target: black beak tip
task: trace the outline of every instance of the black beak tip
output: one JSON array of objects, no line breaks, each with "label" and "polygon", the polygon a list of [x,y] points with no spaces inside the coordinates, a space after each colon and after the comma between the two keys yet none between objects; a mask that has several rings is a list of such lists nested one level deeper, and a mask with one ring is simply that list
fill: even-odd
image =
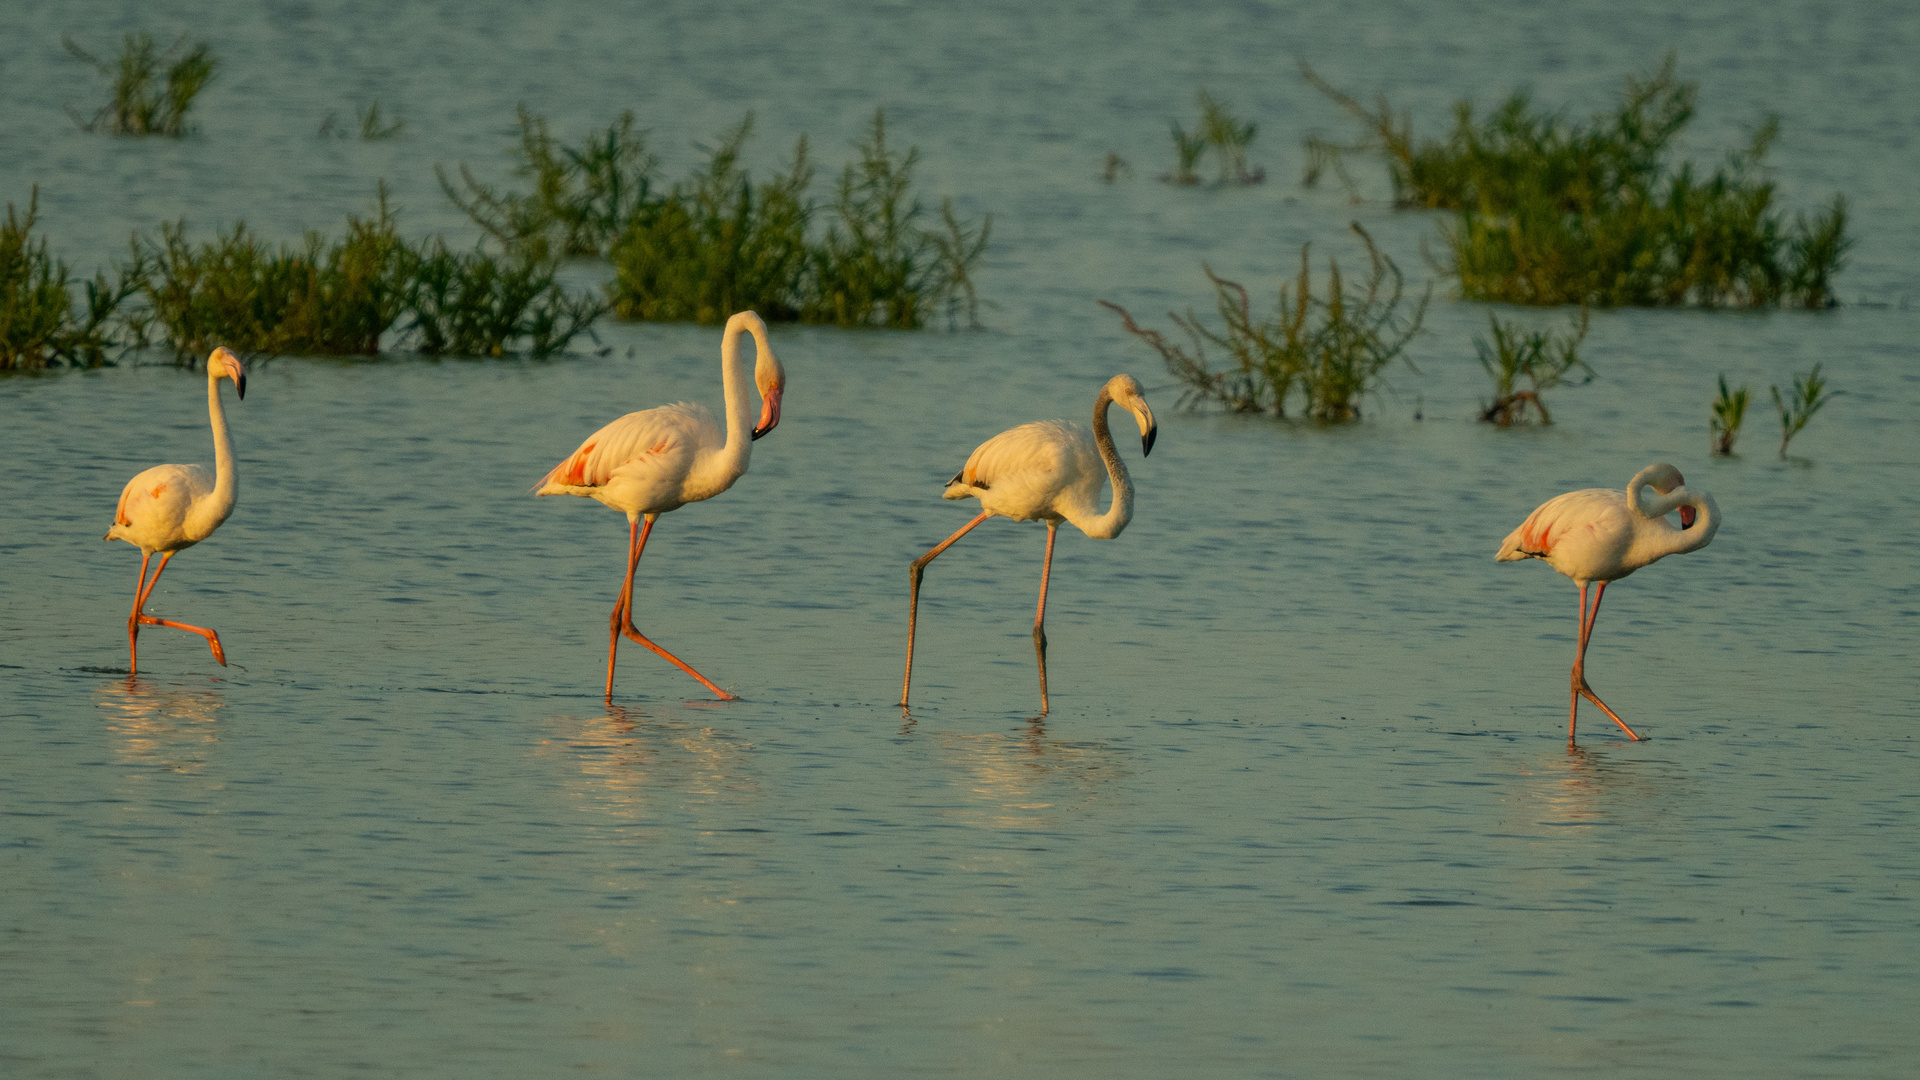
[{"label": "black beak tip", "polygon": [[1143,456],[1149,456],[1157,438],[1157,426],[1149,429],[1142,437]]},{"label": "black beak tip", "polygon": [[752,431],[751,436],[751,441],[757,441],[771,430],[771,426],[764,428],[757,428]]},{"label": "black beak tip", "polygon": [[246,379],[244,373],[235,380],[238,399],[244,400],[246,393]]}]

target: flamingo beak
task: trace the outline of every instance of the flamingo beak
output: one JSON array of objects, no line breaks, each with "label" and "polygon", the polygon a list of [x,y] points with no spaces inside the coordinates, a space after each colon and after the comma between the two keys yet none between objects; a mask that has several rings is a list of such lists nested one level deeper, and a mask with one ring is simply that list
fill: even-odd
[{"label": "flamingo beak", "polygon": [[236,372],[234,377],[238,398],[244,400],[246,392],[246,376],[244,370]]},{"label": "flamingo beak", "polygon": [[752,431],[752,439],[757,440],[771,431],[778,423],[780,418],[783,387],[777,385],[763,398],[763,408],[759,425]]},{"label": "flamingo beak", "polygon": [[1143,457],[1150,455],[1152,449],[1157,439],[1157,425],[1150,425],[1142,437]]},{"label": "flamingo beak", "polygon": [[1679,512],[1682,524],[1681,526],[1682,530],[1690,528],[1694,525],[1696,518],[1696,512],[1693,506],[1683,506],[1679,508]]}]

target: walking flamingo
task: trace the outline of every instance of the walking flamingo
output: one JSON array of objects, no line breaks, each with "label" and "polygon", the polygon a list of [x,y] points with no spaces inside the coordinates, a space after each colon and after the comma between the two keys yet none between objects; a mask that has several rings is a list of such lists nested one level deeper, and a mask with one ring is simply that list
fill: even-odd
[{"label": "walking flamingo", "polygon": [[[1657,463],[1640,470],[1624,489],[1582,489],[1557,496],[1535,509],[1522,525],[1505,538],[1496,556],[1498,562],[1538,557],[1579,585],[1581,605],[1576,657],[1571,673],[1569,745],[1573,745],[1579,699],[1585,697],[1605,712],[1634,741],[1641,738],[1592,691],[1584,676],[1584,658],[1606,585],[1664,557],[1701,549],[1711,541],[1721,521],[1712,495],[1687,488],[1680,472],[1671,464]],[[1681,527],[1675,529],[1664,516],[1678,509]],[[1588,584],[1598,582],[1590,610],[1587,604]],[[1655,497],[1644,492],[1649,486],[1659,495]]]},{"label": "walking flamingo", "polygon": [[[1143,456],[1150,454],[1158,431],[1139,382],[1129,374],[1114,375],[1100,390],[1094,403],[1091,438],[1080,426],[1063,420],[1031,422],[1000,433],[979,446],[945,488],[944,499],[979,498],[983,510],[972,520],[910,565],[910,607],[906,665],[900,706],[906,707],[911,683],[918,593],[926,565],[987,518],[998,515],[1018,521],[1041,520],[1047,524],[1047,543],[1033,634],[1038,664],[1043,717],[1048,711],[1044,617],[1051,560],[1059,523],[1069,521],[1092,539],[1116,539],[1131,521],[1134,492],[1128,473],[1115,448],[1106,418],[1109,405],[1116,402],[1135,416],[1141,431]],[[1110,479],[1114,491],[1111,505],[1104,514],[1097,511],[1101,489]]]},{"label": "walking flamingo", "polygon": [[[623,634],[678,667],[724,701],[735,698],[680,659],[640,633],[631,620],[633,579],[643,548],[658,516],[687,504],[708,499],[726,491],[748,468],[751,443],[771,431],[779,422],[785,375],[768,342],[765,324],[753,311],[735,313],[726,324],[721,351],[727,427],[724,435],[705,406],[681,403],[630,413],[602,427],[544,477],[534,492],[540,496],[567,494],[593,498],[628,515],[630,526],[626,577],[610,619],[606,696],[611,701],[618,639]],[[751,332],[757,349],[754,380],[763,403],[758,426],[751,427],[752,408],[742,376],[739,337]]]},{"label": "walking flamingo", "polygon": [[[244,399],[247,376],[235,353],[218,346],[207,359],[208,406],[215,450],[215,466],[164,464],[144,470],[129,481],[121,493],[113,524],[102,539],[127,541],[142,549],[143,557],[134,604],[127,623],[131,673],[137,674],[137,640],[140,625],[156,625],[188,630],[205,637],[217,662],[226,666],[223,648],[215,630],[149,616],[143,611],[155,586],[174,554],[206,539],[231,515],[237,500],[237,478],[229,428],[220,398],[219,379],[232,379],[240,399]],[[153,553],[165,553],[149,581],[146,574]]]}]

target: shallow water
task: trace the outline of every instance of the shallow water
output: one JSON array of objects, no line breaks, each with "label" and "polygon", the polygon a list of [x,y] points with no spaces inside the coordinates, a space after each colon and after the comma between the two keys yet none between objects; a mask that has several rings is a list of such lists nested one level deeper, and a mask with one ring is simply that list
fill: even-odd
[{"label": "shallow water", "polygon": [[[1920,384],[1914,368],[1916,17],[1904,9],[1542,9],[1485,5],[1442,19],[1417,6],[880,10],[415,8],[288,6],[70,6],[34,12],[1,65],[0,180],[16,202],[36,180],[54,248],[83,269],[181,213],[202,228],[241,217],[273,236],[335,226],[386,176],[412,230],[460,228],[432,185],[433,161],[494,167],[517,100],[571,132],[634,105],[676,173],[695,140],[755,109],[767,166],[804,130],[830,170],[876,104],[923,154],[923,183],[995,218],[983,334],[773,331],[791,379],[784,420],[732,492],[661,519],[639,570],[638,622],[743,700],[725,704],[629,645],[612,709],[598,695],[625,523],[587,500],[530,498],[532,481],[613,414],[685,397],[717,404],[717,331],[606,324],[606,353],[535,362],[273,360],[231,402],[242,494],[233,519],[169,571],[152,609],[220,630],[233,665],[217,667],[194,636],[149,629],[137,680],[121,674],[135,554],[100,540],[124,479],[154,462],[208,460],[202,376],[151,365],[0,381],[0,752],[0,1071],[11,1077],[442,1075],[1093,1076],[1906,1076],[1920,1046],[1915,640]],[[1160,370],[1092,300],[1154,312],[1201,304],[1199,261],[1272,288],[1307,239],[1350,260],[1357,217],[1422,281],[1429,219],[1294,186],[1304,132],[1347,130],[1291,69],[1296,54],[1344,86],[1384,90],[1436,127],[1449,100],[1525,84],[1590,110],[1668,47],[1703,86],[1694,157],[1709,160],[1767,110],[1784,115],[1777,173],[1790,206],[1849,193],[1861,237],[1832,313],[1597,312],[1586,352],[1600,378],[1555,392],[1552,429],[1500,432],[1469,422],[1484,383],[1469,344],[1485,310],[1437,298],[1426,334],[1364,424],[1327,429],[1179,410]],[[978,441],[1023,418],[1084,415],[1101,380],[1124,368],[1150,385],[1162,435],[1145,462],[1121,440],[1139,492],[1134,524],[1111,544],[1063,531],[1049,601],[1052,714],[1038,723],[1029,624],[1044,531],[992,521],[930,567],[911,716],[896,709],[908,562],[967,519],[938,490]],[[1589,660],[1595,688],[1652,740],[1630,745],[1585,712],[1579,752],[1562,737],[1576,590],[1544,566],[1493,564],[1497,542],[1540,500],[1576,486],[1617,486],[1651,460],[1674,460],[1726,515],[1712,547],[1653,566],[1611,589]],[[62,31],[100,44],[138,26],[210,39],[228,65],[185,143],[126,142],[76,134],[60,110],[98,92],[57,47]],[[1163,188],[1164,130],[1204,84],[1259,122],[1269,184],[1240,192]],[[1844,392],[1778,460],[1763,389],[1819,361]],[[1738,460],[1706,457],[1705,409],[1718,371],[1761,389]],[[317,140],[318,120],[377,98],[411,125],[390,144]],[[1134,162],[1131,182],[1096,183],[1109,149]]]}]

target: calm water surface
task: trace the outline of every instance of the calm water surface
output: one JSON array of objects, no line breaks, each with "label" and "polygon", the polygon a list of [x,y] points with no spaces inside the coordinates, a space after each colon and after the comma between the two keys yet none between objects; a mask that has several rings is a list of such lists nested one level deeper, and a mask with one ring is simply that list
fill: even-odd
[{"label": "calm water surface", "polygon": [[[638,623],[743,699],[726,704],[629,646],[613,708],[598,693],[625,522],[593,502],[528,497],[533,480],[613,414],[682,398],[718,403],[716,330],[607,324],[582,353],[548,362],[270,361],[233,405],[241,504],[215,538],[179,557],[152,609],[220,629],[233,664],[220,669],[193,636],[150,629],[137,680],[121,673],[136,554],[100,541],[125,478],[155,462],[209,460],[202,376],[151,365],[0,381],[0,868],[0,1073],[10,1077],[500,1076],[1910,1076],[1920,1048],[1920,785],[1916,781],[1920,377],[1914,366],[1920,22],[1903,6],[1475,7],[1442,18],[1422,6],[987,9],[520,6],[66,4],[22,14],[0,61],[0,196],[20,203],[35,182],[54,248],[84,271],[181,214],[198,230],[243,218],[269,236],[335,228],[386,177],[410,231],[471,236],[434,188],[431,164],[466,160],[499,177],[513,104],[523,101],[570,134],[635,107],[674,174],[696,159],[690,144],[755,109],[764,169],[804,130],[830,170],[877,104],[922,152],[925,189],[995,218],[985,333],[867,334],[775,327],[791,380],[784,422],[731,493],[661,519],[638,576]],[[1850,195],[1860,238],[1833,313],[1597,312],[1586,352],[1600,378],[1553,394],[1552,429],[1500,432],[1469,422],[1485,384],[1469,344],[1485,309],[1439,298],[1426,334],[1364,423],[1331,430],[1181,410],[1157,363],[1092,302],[1114,298],[1143,316],[1204,303],[1199,262],[1272,290],[1305,241],[1350,260],[1357,217],[1423,282],[1432,219],[1387,210],[1383,177],[1360,168],[1371,202],[1296,188],[1300,136],[1348,129],[1292,71],[1296,55],[1356,91],[1386,90],[1431,131],[1452,99],[1521,85],[1584,113],[1671,47],[1703,91],[1689,152],[1709,162],[1769,110],[1784,118],[1776,175],[1789,206]],[[1063,532],[1049,614],[1054,712],[1037,722],[1029,626],[1044,530],[993,521],[928,571],[913,713],[896,709],[908,561],[966,520],[938,491],[975,443],[1023,418],[1084,415],[1113,371],[1143,377],[1163,426],[1151,459],[1122,448],[1140,491],[1134,525],[1112,544]],[[1576,590],[1544,567],[1493,564],[1498,539],[1550,494],[1624,481],[1651,460],[1672,460],[1717,497],[1726,521],[1711,548],[1649,568],[1612,590],[1589,659],[1595,687],[1653,739],[1629,745],[1590,721],[1576,752],[1562,738]],[[99,95],[94,75],[61,56],[62,32],[101,48],[135,28],[209,39],[225,65],[189,141],[136,143],[77,134],[63,112]],[[1163,188],[1166,126],[1204,85],[1257,121],[1269,184],[1240,192]],[[1764,388],[1820,361],[1843,392],[1779,460]],[[1706,405],[1717,372],[1760,389],[1740,459],[1707,458]],[[317,139],[319,120],[378,100],[410,125],[388,144]],[[1096,182],[1107,151],[1133,161],[1131,181]]]}]

